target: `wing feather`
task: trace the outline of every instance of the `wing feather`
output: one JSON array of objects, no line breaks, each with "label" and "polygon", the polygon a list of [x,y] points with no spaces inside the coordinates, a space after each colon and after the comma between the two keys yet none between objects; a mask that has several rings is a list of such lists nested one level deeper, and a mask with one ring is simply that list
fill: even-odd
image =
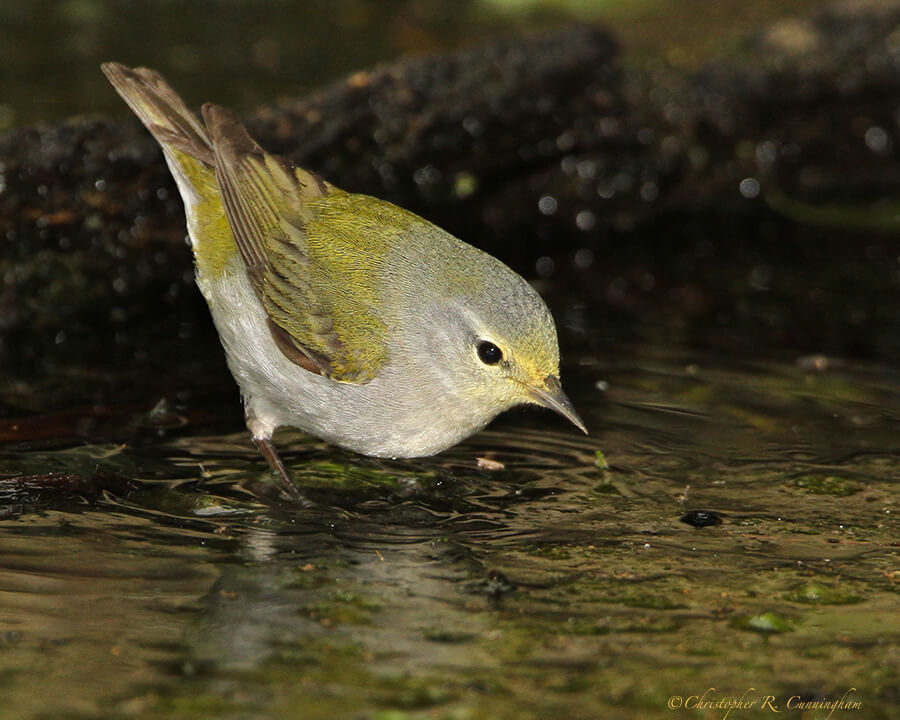
[{"label": "wing feather", "polygon": [[[255,291],[267,313],[274,340],[285,356],[300,366],[340,381],[363,383],[375,378],[387,355],[384,324],[375,313],[371,285],[373,279],[371,249],[362,246],[360,233],[329,233],[316,212],[317,201],[326,201],[332,196],[347,196],[320,178],[262,150],[232,113],[213,105],[205,105],[202,112],[212,141],[217,181],[220,187],[226,215]],[[369,285],[360,287],[360,277],[369,277]],[[356,286],[360,293],[350,292]]]}]

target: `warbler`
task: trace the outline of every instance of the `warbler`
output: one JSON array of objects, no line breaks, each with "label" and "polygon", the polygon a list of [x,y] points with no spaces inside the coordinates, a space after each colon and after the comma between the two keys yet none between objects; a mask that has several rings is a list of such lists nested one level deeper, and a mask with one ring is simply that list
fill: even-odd
[{"label": "warbler", "polygon": [[551,313],[535,290],[505,264],[406,210],[373,197],[345,192],[318,176],[260,148],[233,113],[212,103],[203,106],[200,120],[156,71],[108,62],[101,67],[110,82],[159,143],[183,199],[199,289],[206,299],[233,375],[241,389],[247,426],[256,445],[290,490],[296,491],[271,439],[279,426],[293,426],[328,442],[365,455],[395,458],[425,456],[440,452],[483,428],[500,412],[520,404],[537,404],[553,410],[588,432],[560,385],[558,339]]}]

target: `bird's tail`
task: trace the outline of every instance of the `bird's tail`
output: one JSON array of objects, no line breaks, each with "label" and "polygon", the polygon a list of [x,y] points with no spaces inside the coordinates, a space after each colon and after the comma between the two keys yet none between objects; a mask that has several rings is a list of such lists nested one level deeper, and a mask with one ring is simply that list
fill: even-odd
[{"label": "bird's tail", "polygon": [[[215,174],[215,158],[209,133],[201,120],[189,110],[181,98],[158,73],[147,68],[129,68],[118,63],[108,62],[101,66],[103,72],[117,91],[162,147],[167,163],[177,184],[185,205],[187,223],[199,269],[202,273],[204,261],[213,259],[218,266],[237,249],[227,223]],[[203,252],[199,249],[201,245],[207,245]]]}]

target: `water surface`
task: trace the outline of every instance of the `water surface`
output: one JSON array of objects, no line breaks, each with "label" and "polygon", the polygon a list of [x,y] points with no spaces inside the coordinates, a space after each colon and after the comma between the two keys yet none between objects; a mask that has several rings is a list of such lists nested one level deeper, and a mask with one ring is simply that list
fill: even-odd
[{"label": "water surface", "polygon": [[271,492],[266,466],[227,412],[220,428],[191,421],[192,408],[151,432],[136,430],[126,442],[36,442],[5,446],[0,460],[0,716],[14,718],[334,718],[578,718],[673,717],[669,698],[715,690],[719,696],[790,697],[838,699],[850,689],[867,711],[843,717],[891,718],[900,681],[897,470],[900,465],[900,376],[894,369],[822,357],[753,361],[652,346],[634,346],[603,357],[586,356],[563,370],[572,396],[593,434],[585,438],[548,412],[510,412],[478,436],[433,459],[392,462],[360,458],[287,431],[278,438],[287,464],[313,505],[300,507]]}]

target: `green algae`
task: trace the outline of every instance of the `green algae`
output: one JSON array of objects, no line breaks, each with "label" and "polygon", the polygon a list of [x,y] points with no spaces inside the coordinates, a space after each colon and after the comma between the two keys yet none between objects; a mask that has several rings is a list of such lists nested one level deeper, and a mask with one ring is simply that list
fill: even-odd
[{"label": "green algae", "polygon": [[323,599],[313,604],[301,608],[300,612],[314,620],[326,626],[371,624],[373,620],[373,614],[382,608],[379,602],[353,592],[335,590]]},{"label": "green algae", "polygon": [[784,595],[786,600],[798,603],[813,605],[838,605],[860,603],[864,599],[845,588],[831,586],[818,583],[808,583]]},{"label": "green algae", "polygon": [[750,631],[766,635],[777,633],[781,633],[792,632],[796,626],[796,620],[787,617],[773,612],[766,612],[761,614],[742,616],[737,616],[732,619],[731,625],[737,629]]},{"label": "green algae", "polygon": [[846,497],[861,491],[862,485],[843,477],[837,476],[805,475],[793,479],[794,486],[816,495],[829,495],[839,497]]}]

